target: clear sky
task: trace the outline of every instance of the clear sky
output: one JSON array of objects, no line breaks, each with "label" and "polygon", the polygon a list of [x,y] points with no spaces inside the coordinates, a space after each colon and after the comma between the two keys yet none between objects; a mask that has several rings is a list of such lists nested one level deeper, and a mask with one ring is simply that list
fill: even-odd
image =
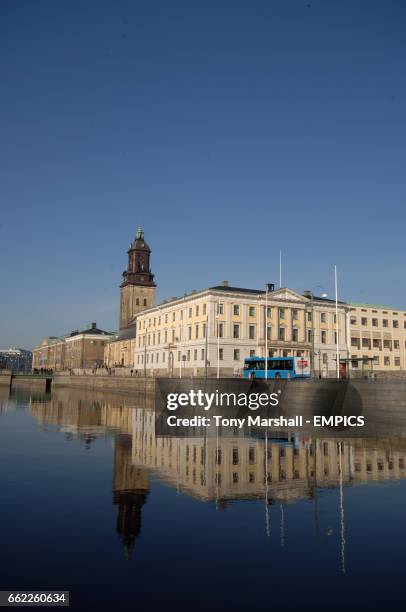
[{"label": "clear sky", "polygon": [[30,348],[44,336],[61,334],[95,321],[104,329],[118,328],[119,286],[129,244],[140,224],[152,249],[152,270],[156,276],[159,300],[214,285],[223,279],[244,287],[262,287],[266,281],[278,281],[279,249],[283,249],[283,284],[300,291],[320,285],[333,295],[333,264],[338,265],[340,297],[356,301],[380,303],[406,308],[405,268],[406,4],[401,0],[355,0],[177,1],[97,0],[42,1],[2,0],[0,7],[0,229],[1,261],[0,348],[15,345]]}]

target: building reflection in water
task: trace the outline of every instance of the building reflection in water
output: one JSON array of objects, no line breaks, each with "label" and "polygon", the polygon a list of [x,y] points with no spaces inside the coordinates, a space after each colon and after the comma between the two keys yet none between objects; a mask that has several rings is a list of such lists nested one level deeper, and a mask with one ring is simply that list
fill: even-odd
[{"label": "building reflection in water", "polygon": [[344,488],[350,485],[405,478],[406,440],[401,438],[336,439],[330,437],[313,439],[302,434],[273,432],[269,430],[260,437],[251,437],[242,431],[234,434],[194,437],[160,437],[155,434],[155,414],[152,409],[135,407],[132,398],[93,394],[60,389],[51,398],[31,400],[30,411],[40,424],[55,424],[66,434],[79,438],[89,445],[93,439],[102,436],[112,436],[114,440],[113,502],[117,507],[117,532],[123,544],[126,556],[130,553],[141,530],[141,514],[149,493],[149,476],[151,472],[180,493],[186,494],[205,502],[214,502],[218,510],[225,510],[232,500],[264,500],[264,534],[269,537],[272,532],[269,509],[274,504],[279,505],[279,540],[282,547],[286,541],[285,504],[312,499],[317,521],[317,490],[325,488],[338,488],[337,515],[340,521],[341,569],[345,573],[345,511]]}]

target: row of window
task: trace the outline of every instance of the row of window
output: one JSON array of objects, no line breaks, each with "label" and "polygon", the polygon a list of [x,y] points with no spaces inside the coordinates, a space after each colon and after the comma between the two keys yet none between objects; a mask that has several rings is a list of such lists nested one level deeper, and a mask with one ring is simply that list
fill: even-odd
[{"label": "row of window", "polygon": [[[393,359],[389,356],[384,356],[382,362],[380,356],[374,356],[374,365],[378,365],[378,366],[382,364],[389,367],[393,362],[394,367],[401,367],[401,361],[399,356],[395,356]],[[353,368],[357,369],[363,367],[362,362],[357,361],[355,355],[351,355],[352,359],[355,359],[351,363]],[[365,359],[365,365],[369,365],[369,357],[364,355],[362,359]]]},{"label": "row of window", "polygon": [[[393,350],[400,350],[400,340],[395,340],[383,339],[383,345],[381,339],[375,339],[365,338],[359,339],[361,338],[351,337],[351,346],[360,349],[361,347],[370,349],[375,348],[380,350],[384,349]],[[406,349],[406,340],[404,343]]]},{"label": "row of window", "polygon": [[[195,324],[193,331],[192,326],[188,326],[185,339],[183,336],[183,331],[180,327],[176,336],[176,329],[166,330],[162,332],[155,332],[138,337],[138,346],[149,346],[160,345],[162,341],[165,344],[169,342],[180,342],[184,340],[197,340],[206,337],[207,326],[204,322],[203,324]],[[248,328],[247,338],[254,341],[257,337],[257,326],[249,323]],[[241,334],[241,324],[233,324],[232,329],[232,339],[239,339],[243,337]],[[216,337],[225,338],[225,324],[218,321]],[[287,338],[286,327],[279,327],[277,339],[284,342]],[[299,329],[294,327],[291,331],[291,342],[299,342]],[[327,330],[321,331],[321,342],[327,344]],[[267,328],[267,335],[268,339],[272,339],[272,329],[269,325]],[[308,341],[311,342],[311,330],[308,330]]]},{"label": "row of window", "polygon": [[[379,327],[379,318],[371,318],[370,321],[372,327]],[[390,321],[387,319],[382,319],[381,322],[383,328],[388,328],[390,325]],[[361,317],[361,326],[368,326],[369,319],[366,317]],[[392,328],[399,329],[399,320],[393,318],[392,323]],[[358,321],[357,317],[351,316],[350,321],[351,325],[357,325]],[[406,328],[406,319],[403,323],[404,330]]]}]

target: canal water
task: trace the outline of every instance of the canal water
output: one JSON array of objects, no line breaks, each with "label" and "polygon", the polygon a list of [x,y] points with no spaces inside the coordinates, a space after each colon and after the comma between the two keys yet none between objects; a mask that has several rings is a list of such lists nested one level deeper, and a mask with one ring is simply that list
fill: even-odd
[{"label": "canal water", "polygon": [[234,431],[225,436],[168,438],[157,436],[151,401],[62,389],[47,395],[29,390],[0,395],[0,496],[1,590],[70,590],[73,610],[242,610],[282,610],[401,609],[405,582],[406,439],[401,437],[365,439],[339,439],[320,434],[317,440],[296,432],[270,432],[267,438]]}]

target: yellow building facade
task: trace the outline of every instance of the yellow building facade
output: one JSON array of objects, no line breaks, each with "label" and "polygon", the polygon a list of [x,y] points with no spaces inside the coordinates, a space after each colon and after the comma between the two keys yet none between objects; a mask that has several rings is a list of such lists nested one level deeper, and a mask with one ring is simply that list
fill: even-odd
[{"label": "yellow building facade", "polygon": [[396,373],[406,372],[406,312],[386,306],[374,306],[376,305],[350,303],[348,316],[349,336],[349,351],[351,362],[351,371],[357,374],[360,370],[365,373],[374,371]]}]

